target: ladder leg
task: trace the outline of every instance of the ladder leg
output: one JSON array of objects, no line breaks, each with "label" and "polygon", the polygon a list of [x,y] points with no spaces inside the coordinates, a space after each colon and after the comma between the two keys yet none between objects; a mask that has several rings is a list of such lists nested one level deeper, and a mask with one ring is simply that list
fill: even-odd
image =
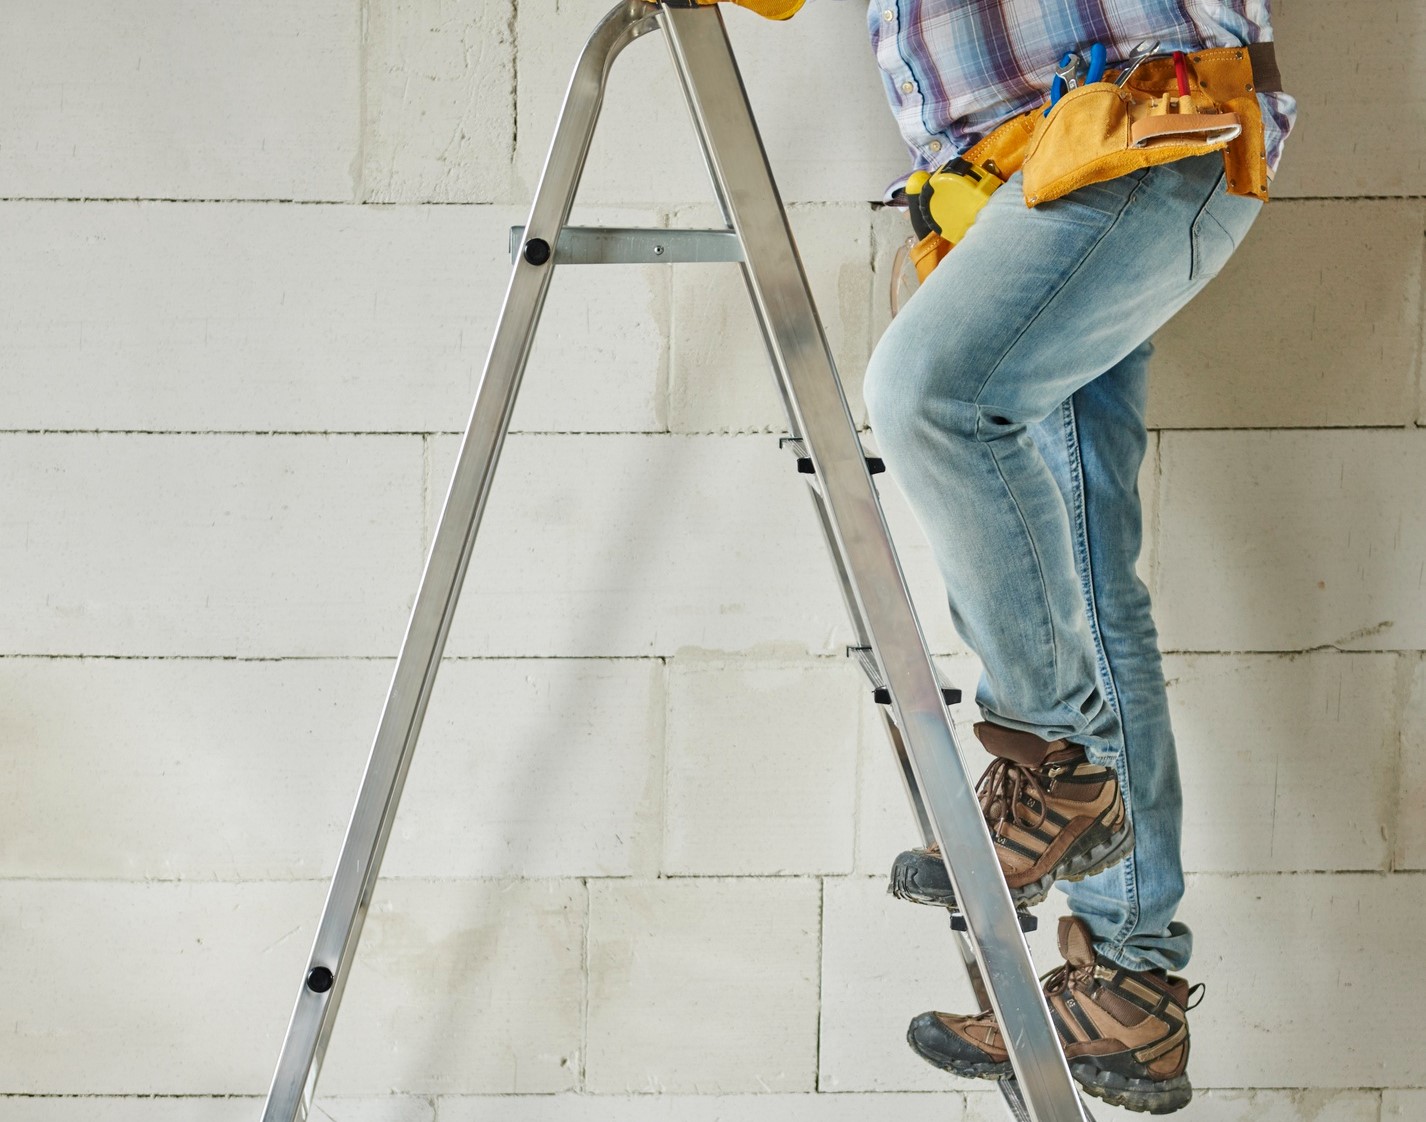
[{"label": "ladder leg", "polygon": [[593,33],[575,69],[528,222],[447,497],[408,626],[386,702],[264,1110],[263,1122],[288,1122],[307,1117],[320,1068],[375,885],[405,779],[435,678],[553,267],[553,248],[568,217],[601,106],[605,79],[614,57],[633,39],[656,28],[653,4],[626,0],[609,13]]},{"label": "ladder leg", "polygon": [[803,436],[819,481],[833,553],[840,555],[866,632],[887,681],[916,782],[947,864],[994,1011],[1005,1031],[1021,1093],[1032,1122],[1083,1122],[1085,1115],[1036,978],[1010,896],[957,748],[948,712],[907,591],[828,347],[717,9],[662,6],[659,13],[725,215],[742,240],[749,286],[789,404],[792,429]]}]

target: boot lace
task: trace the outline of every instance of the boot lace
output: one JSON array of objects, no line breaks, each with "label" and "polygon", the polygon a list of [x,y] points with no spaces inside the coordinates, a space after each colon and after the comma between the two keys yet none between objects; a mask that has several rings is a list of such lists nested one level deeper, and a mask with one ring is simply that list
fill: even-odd
[{"label": "boot lace", "polygon": [[[1006,824],[1012,821],[1030,829],[1037,829],[1046,819],[1047,792],[1033,771],[1004,757],[996,757],[977,785],[977,794],[985,819],[993,832],[1001,832]],[[1034,812],[1022,802],[1022,796],[1032,795],[1038,806],[1038,812]]]},{"label": "boot lace", "polygon": [[1066,961],[1044,975],[1040,979],[1043,992],[1048,996],[1074,989],[1077,983],[1083,988],[1087,989],[1093,977],[1095,966],[1094,962],[1078,965]]}]

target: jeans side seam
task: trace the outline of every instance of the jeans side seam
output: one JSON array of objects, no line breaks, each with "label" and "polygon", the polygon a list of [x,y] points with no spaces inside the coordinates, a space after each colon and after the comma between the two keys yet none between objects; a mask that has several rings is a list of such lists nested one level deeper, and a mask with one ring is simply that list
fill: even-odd
[{"label": "jeans side seam", "polygon": [[1117,687],[1110,670],[1100,627],[1098,606],[1094,591],[1092,560],[1088,538],[1087,505],[1075,407],[1072,396],[1066,400],[1063,411],[1068,471],[1074,503],[1071,511],[1076,551],[1078,555],[1081,590],[1085,603],[1096,659],[1107,701],[1122,724]]},{"label": "jeans side seam", "polygon": [[[1073,502],[1072,521],[1077,550],[1082,550],[1081,581],[1089,627],[1102,677],[1101,686],[1120,724],[1120,745],[1116,768],[1121,778],[1121,792],[1127,817],[1132,821],[1133,809],[1129,757],[1126,747],[1123,719],[1119,706],[1117,685],[1104,648],[1092,572],[1085,490],[1074,403],[1072,396],[1065,403],[1063,427]],[[1141,918],[1137,865],[1134,854],[1130,852],[1123,860],[1123,880],[1125,891],[1126,916],[1117,933],[1107,942],[1114,951],[1121,952]]]}]

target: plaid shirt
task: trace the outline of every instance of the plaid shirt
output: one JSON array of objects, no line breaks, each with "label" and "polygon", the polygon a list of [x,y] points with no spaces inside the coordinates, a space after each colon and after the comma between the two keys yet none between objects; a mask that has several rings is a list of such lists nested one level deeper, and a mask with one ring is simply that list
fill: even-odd
[{"label": "plaid shirt", "polygon": [[[1067,50],[1077,47],[1086,58],[1090,43],[1105,43],[1111,68],[1127,57],[1141,41],[1158,39],[1162,51],[1238,46],[1272,39],[1268,0],[869,0],[868,22],[873,48],[898,125],[919,169],[930,169],[970,147],[1004,121],[1045,102],[1058,59]],[[1284,140],[1295,119],[1295,100],[1284,93],[1260,94],[1269,172],[1275,174]]]}]

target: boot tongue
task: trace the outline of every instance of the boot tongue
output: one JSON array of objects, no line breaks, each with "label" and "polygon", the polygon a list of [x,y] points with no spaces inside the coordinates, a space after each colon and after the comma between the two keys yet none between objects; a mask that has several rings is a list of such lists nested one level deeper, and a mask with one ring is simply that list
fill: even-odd
[{"label": "boot tongue", "polygon": [[991,755],[1010,760],[1023,767],[1034,769],[1040,767],[1051,752],[1065,749],[1069,745],[1063,740],[1048,742],[1031,733],[983,721],[975,724],[972,731]]},{"label": "boot tongue", "polygon": [[1088,926],[1082,918],[1071,916],[1061,916],[1058,927],[1058,940],[1061,953],[1066,962],[1075,967],[1092,966],[1096,960],[1092,935]]}]

